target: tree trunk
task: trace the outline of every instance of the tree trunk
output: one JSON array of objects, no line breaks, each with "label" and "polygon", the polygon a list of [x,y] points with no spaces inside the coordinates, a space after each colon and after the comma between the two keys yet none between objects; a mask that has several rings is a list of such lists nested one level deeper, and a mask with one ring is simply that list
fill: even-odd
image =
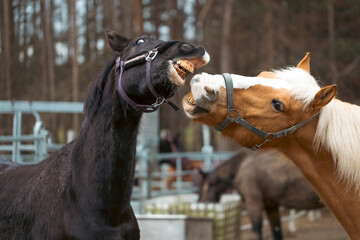
[{"label": "tree trunk", "polygon": [[92,62],[96,59],[93,59],[92,55],[92,45],[93,37],[92,37],[95,30],[95,14],[92,7],[93,6],[93,2],[92,0],[88,0],[87,2],[86,0],[86,18],[85,22],[86,26],[85,38],[84,51],[85,62],[93,63]]},{"label": "tree trunk", "polygon": [[159,39],[160,36],[159,29],[161,23],[160,14],[159,14],[161,10],[160,6],[161,2],[160,0],[154,0],[152,1],[151,10],[151,19],[154,25],[155,29],[154,28],[154,33],[156,38]]},{"label": "tree trunk", "polygon": [[196,42],[197,44],[201,44],[203,42],[204,38],[204,23],[215,1],[213,0],[208,0],[203,4],[205,5],[200,4],[199,0],[196,0],[195,4],[196,20]]},{"label": "tree trunk", "polygon": [[167,0],[166,3],[166,8],[168,16],[168,19],[167,24],[170,29],[170,39],[175,40],[184,40],[184,27],[185,15],[183,10],[183,6],[178,6],[178,1],[171,0]]},{"label": "tree trunk", "polygon": [[333,84],[337,84],[338,72],[336,67],[335,50],[336,52],[335,39],[335,25],[334,6],[334,1],[330,0],[328,4],[328,28],[329,48],[330,70],[331,68],[332,82]]},{"label": "tree trunk", "polygon": [[142,0],[134,0],[133,3],[134,3],[135,25],[135,32],[136,36],[142,35],[144,34],[143,23],[143,11]]},{"label": "tree trunk", "polygon": [[55,69],[54,54],[55,50],[54,50],[53,29],[52,23],[53,21],[54,1],[55,0],[50,0],[50,6],[49,17],[50,21],[46,21],[46,32],[48,35],[46,43],[47,47],[48,56],[48,60],[49,88],[50,99],[51,101],[55,101],[56,100],[55,89]]},{"label": "tree trunk", "polygon": [[53,44],[52,38],[51,21],[48,16],[49,12],[52,11],[51,6],[49,10],[47,9],[45,0],[40,0],[41,12],[41,22],[43,33],[42,55],[43,59],[43,73],[42,77],[43,81],[43,90],[46,92],[42,93],[46,100],[50,99],[51,101],[55,101],[55,84],[54,63]]},{"label": "tree trunk", "polygon": [[[70,5],[71,10],[72,22],[71,27],[72,25],[71,37],[72,41],[72,99],[74,102],[79,101],[78,78],[78,60],[77,62],[78,54],[77,33],[76,11],[76,6],[75,1],[70,1],[71,7]],[[73,127],[76,132],[80,131],[79,130],[79,115],[74,113],[73,118]]]},{"label": "tree trunk", "polygon": [[220,72],[231,72],[232,69],[231,64],[232,63],[231,58],[230,45],[229,41],[231,29],[231,22],[233,10],[234,0],[226,0],[224,4],[224,15],[222,29],[222,38],[220,51],[220,60],[221,58],[220,65]]},{"label": "tree trunk", "polygon": [[4,97],[8,100],[10,100],[12,96],[11,89],[12,91],[11,84],[11,60],[12,62],[11,53],[11,47],[12,49],[10,38],[11,34],[10,31],[10,21],[13,21],[10,19],[10,15],[9,13],[12,8],[11,7],[11,1],[9,0],[3,0],[3,12],[4,30],[3,35],[4,43],[3,47],[4,55],[3,53],[4,59],[3,61],[4,67],[5,91]]},{"label": "tree trunk", "polygon": [[131,0],[121,0],[121,4],[120,6],[121,10],[122,26],[122,34],[124,37],[131,38],[133,37],[133,4]]},{"label": "tree trunk", "polygon": [[45,0],[40,0],[40,5],[41,11],[40,9],[41,23],[41,27],[43,34],[42,42],[41,46],[42,54],[41,53],[42,61],[42,75],[41,80],[42,78],[42,84],[41,88],[43,92],[42,95],[42,100],[47,100],[48,98],[48,69],[47,65],[48,61],[47,46],[47,40],[48,36],[47,29],[46,24],[47,26],[47,13]]},{"label": "tree trunk", "polygon": [[108,30],[112,31],[116,29],[116,20],[115,11],[114,0],[104,0],[102,1],[103,11],[103,26],[106,32],[106,30]]},{"label": "tree trunk", "polygon": [[264,69],[269,69],[273,67],[274,67],[274,34],[273,7],[274,3],[270,0],[263,0],[263,5],[265,9],[263,26],[263,30],[261,33],[261,38],[262,54],[260,54],[264,60],[264,65],[261,67]]}]

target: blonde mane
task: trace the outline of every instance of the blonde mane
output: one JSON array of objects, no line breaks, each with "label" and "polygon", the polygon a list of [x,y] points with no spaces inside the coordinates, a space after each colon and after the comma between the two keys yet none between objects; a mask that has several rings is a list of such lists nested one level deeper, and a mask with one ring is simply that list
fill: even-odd
[{"label": "blonde mane", "polygon": [[314,144],[316,148],[323,146],[331,153],[336,165],[337,173],[339,177],[355,187],[358,192],[360,189],[360,108],[359,106],[347,103],[334,99],[326,106],[321,111],[314,140]]},{"label": "blonde mane", "polygon": [[[339,178],[344,180],[349,184],[354,186],[360,192],[360,108],[359,106],[343,102],[334,98],[330,103],[321,109],[318,123],[314,140],[314,146],[317,150],[321,145],[330,152],[335,162],[337,174]],[[292,67],[274,71],[277,77],[285,81],[291,86],[290,93],[294,98],[303,102],[305,108],[310,104],[316,94],[320,89],[320,87],[314,78],[307,72],[299,68]]]}]

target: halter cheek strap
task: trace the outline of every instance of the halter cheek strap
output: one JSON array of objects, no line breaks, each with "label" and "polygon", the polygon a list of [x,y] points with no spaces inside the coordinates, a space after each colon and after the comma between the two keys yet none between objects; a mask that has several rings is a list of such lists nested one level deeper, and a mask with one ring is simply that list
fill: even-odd
[{"label": "halter cheek strap", "polygon": [[[124,100],[130,105],[137,111],[146,112],[153,112],[157,110],[165,101],[167,103],[176,111],[180,109],[172,102],[168,100],[163,96],[160,96],[155,90],[152,84],[151,77],[151,64],[153,59],[157,56],[158,50],[164,51],[164,48],[172,45],[174,43],[166,45],[161,45],[150,51],[140,55],[132,58],[126,61],[122,61],[119,56],[116,60],[116,70],[120,70],[118,82],[117,90]],[[126,65],[130,64],[131,65],[138,61],[142,60],[145,59],[146,63],[146,83],[148,88],[153,95],[156,99],[154,103],[150,105],[138,104],[133,101],[125,92],[122,86],[122,77],[125,70]]]},{"label": "halter cheek strap", "polygon": [[259,136],[265,140],[263,142],[252,147],[253,150],[257,150],[261,148],[264,144],[277,138],[291,134],[295,132],[299,128],[303,126],[314,119],[319,116],[319,112],[307,120],[299,123],[293,126],[279,131],[274,133],[269,133],[259,129],[254,126],[248,122],[244,119],[240,117],[239,113],[234,107],[234,103],[233,82],[231,76],[229,73],[222,74],[225,81],[227,98],[227,105],[228,113],[226,117],[215,129],[221,132],[230,124],[234,122],[240,125]]}]

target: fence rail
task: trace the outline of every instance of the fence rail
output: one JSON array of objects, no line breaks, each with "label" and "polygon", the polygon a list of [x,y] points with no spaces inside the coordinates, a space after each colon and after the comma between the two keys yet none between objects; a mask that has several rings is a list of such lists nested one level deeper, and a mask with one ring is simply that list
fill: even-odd
[{"label": "fence rail", "polygon": [[[50,132],[45,129],[39,113],[83,113],[83,103],[79,102],[44,102],[36,101],[32,102],[26,101],[0,101],[0,114],[13,114],[13,134],[9,136],[0,136],[0,151],[5,152],[11,152],[11,157],[7,156],[14,162],[27,163],[37,162],[45,158],[48,154],[48,152],[61,147],[61,145],[53,143]],[[22,135],[21,131],[23,114],[30,114],[35,118],[35,122],[32,135]],[[26,158],[20,153],[23,151],[34,151],[33,160],[30,155]],[[28,142],[33,140],[33,144],[26,144],[23,142]],[[30,159],[26,162],[25,159]]]},{"label": "fence rail", "polygon": [[[214,152],[209,143],[205,143],[202,152],[155,153],[143,148],[137,154],[136,172],[135,177],[140,184],[134,187],[132,198],[132,204],[135,210],[139,213],[145,213],[145,201],[151,198],[167,195],[193,193],[196,189],[193,185],[182,181],[183,175],[193,175],[198,172],[194,170],[182,170],[182,159],[185,158],[191,161],[203,161],[203,169],[210,170],[213,165],[232,156],[235,152]],[[12,152],[8,157],[12,161],[24,163],[35,163],[44,159],[50,151],[61,148],[62,144],[56,144],[52,142],[51,135],[44,127],[39,114],[43,112],[50,113],[83,113],[83,103],[65,102],[38,102],[16,101],[0,101],[0,114],[13,114],[13,135],[5,136],[0,136],[0,152]],[[21,135],[22,114],[29,114],[33,115],[36,121],[33,128],[33,134]],[[176,159],[176,163],[177,169],[175,173],[167,172],[165,168],[160,168],[158,162],[163,159]],[[164,184],[165,177],[176,176],[175,189],[167,189]],[[21,154],[22,151],[30,151],[35,153],[33,154]],[[32,159],[25,162],[24,159]],[[34,142],[30,145],[28,142]]]},{"label": "fence rail", "polygon": [[38,113],[42,112],[53,113],[83,113],[83,102],[58,102],[36,101],[0,101],[0,113],[12,113],[16,112],[27,113],[34,113],[34,112]]}]

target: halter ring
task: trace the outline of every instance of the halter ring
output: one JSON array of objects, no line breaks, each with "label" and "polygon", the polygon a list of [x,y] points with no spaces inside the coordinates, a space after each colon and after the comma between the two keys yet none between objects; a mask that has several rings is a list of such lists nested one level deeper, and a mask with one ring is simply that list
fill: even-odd
[{"label": "halter ring", "polygon": [[151,50],[148,55],[147,55],[145,59],[146,61],[151,60],[153,60],[156,56],[158,52],[158,50],[156,49],[152,50]]},{"label": "halter ring", "polygon": [[239,113],[237,110],[231,110],[233,111],[229,111],[227,114],[227,115],[232,121],[233,122],[238,118],[240,114]]},{"label": "halter ring", "polygon": [[166,101],[168,101],[164,98],[166,97],[161,96],[160,98],[159,96],[156,100],[156,102],[151,105],[153,108],[157,108],[161,105]]}]

